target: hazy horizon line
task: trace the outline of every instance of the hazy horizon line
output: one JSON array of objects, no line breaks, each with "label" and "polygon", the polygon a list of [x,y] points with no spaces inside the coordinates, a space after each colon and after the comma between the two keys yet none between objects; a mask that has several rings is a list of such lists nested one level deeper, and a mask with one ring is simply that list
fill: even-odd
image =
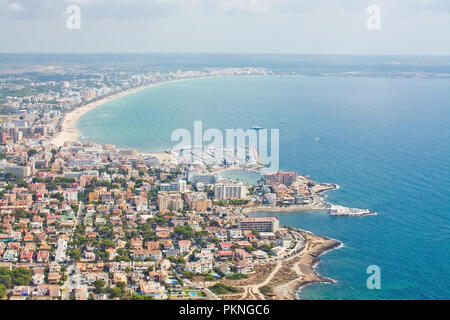
[{"label": "hazy horizon line", "polygon": [[81,54],[79,55],[88,54],[96,55],[105,54],[112,55],[116,54],[127,55],[125,54],[136,55],[167,54],[168,55],[186,54],[211,55],[280,55],[315,56],[394,56],[417,57],[450,57],[450,54],[398,54],[394,53],[384,54],[358,53],[287,53],[265,52],[255,53],[257,52],[208,52],[186,51],[161,51],[139,52],[112,52],[90,51],[68,52],[29,52],[21,51],[1,52],[0,50],[1,55],[25,54],[34,55],[46,54],[53,55],[70,55]]}]

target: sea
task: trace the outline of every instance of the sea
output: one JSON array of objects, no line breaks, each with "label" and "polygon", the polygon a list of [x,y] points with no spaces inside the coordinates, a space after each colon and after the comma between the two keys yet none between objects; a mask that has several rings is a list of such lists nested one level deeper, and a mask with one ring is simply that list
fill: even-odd
[{"label": "sea", "polygon": [[[163,152],[177,143],[171,141],[171,134],[175,129],[184,128],[193,131],[194,121],[202,121],[204,129],[215,128],[220,130],[241,128],[246,129],[256,125],[267,129],[280,129],[280,169],[296,171],[318,181],[338,184],[340,189],[326,193],[328,202],[351,207],[367,208],[379,214],[375,216],[357,217],[333,217],[323,211],[311,211],[294,213],[254,213],[258,216],[276,215],[282,224],[300,228],[341,241],[342,247],[322,255],[316,269],[322,275],[337,280],[332,284],[313,284],[303,288],[298,296],[303,299],[450,299],[450,77],[422,76],[416,72],[424,71],[412,62],[414,57],[408,57],[409,71],[395,63],[393,67],[383,61],[398,61],[399,57],[382,57],[383,70],[373,75],[373,68],[358,76],[341,73],[346,70],[367,70],[361,67],[368,58],[353,68],[349,67],[351,59],[338,73],[324,74],[328,66],[321,64],[320,72],[262,77],[256,76],[243,76],[197,79],[164,84],[137,92],[106,103],[81,117],[77,124],[83,140],[114,144],[118,147],[133,148],[143,152]],[[239,171],[223,172],[224,177],[239,179],[255,183],[259,178],[256,174]],[[367,282],[372,273],[368,273],[369,266],[378,266],[380,270],[380,289],[370,289]],[[423,64],[426,72],[439,73],[440,66],[447,74],[450,66],[447,62],[439,66]],[[290,59],[282,63],[284,70],[289,70]]]}]

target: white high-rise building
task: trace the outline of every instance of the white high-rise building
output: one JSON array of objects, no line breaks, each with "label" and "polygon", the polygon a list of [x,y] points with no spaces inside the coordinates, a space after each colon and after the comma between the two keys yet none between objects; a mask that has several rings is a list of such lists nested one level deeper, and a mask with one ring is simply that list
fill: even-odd
[{"label": "white high-rise building", "polygon": [[185,193],[186,191],[186,184],[187,186],[186,180],[178,180],[179,188],[179,192],[181,193]]},{"label": "white high-rise building", "polygon": [[187,185],[185,180],[180,180],[176,181],[168,183],[161,183],[160,188],[161,191],[177,191],[182,193],[186,192],[186,185]]},{"label": "white high-rise building", "polygon": [[245,199],[247,196],[247,186],[245,185],[241,182],[222,182],[224,183],[219,183],[215,185],[214,194],[215,196],[215,200],[222,200],[241,199]]}]

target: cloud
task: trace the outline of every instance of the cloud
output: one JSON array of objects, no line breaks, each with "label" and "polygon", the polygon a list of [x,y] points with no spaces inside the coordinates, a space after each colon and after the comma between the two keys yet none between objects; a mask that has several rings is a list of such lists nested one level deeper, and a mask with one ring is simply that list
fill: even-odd
[{"label": "cloud", "polygon": [[23,11],[24,8],[23,7],[20,3],[16,2],[9,3],[7,7],[9,11],[14,12],[18,12]]},{"label": "cloud", "polygon": [[[413,54],[417,52],[450,53],[448,34],[450,27],[450,0],[250,0],[31,0],[0,0],[0,50],[13,51],[57,51],[146,52],[150,51],[243,52],[316,52],[346,53],[371,52],[375,53],[406,52]],[[373,4],[381,6],[382,31],[368,33],[366,27],[367,7]],[[66,27],[67,7],[74,4],[80,6],[82,15],[82,29],[76,32],[69,32]]]},{"label": "cloud", "polygon": [[270,0],[222,0],[219,5],[220,9],[226,11],[233,11],[238,10],[236,11],[258,12],[269,12],[271,9]]},{"label": "cloud", "polygon": [[260,14],[287,14],[304,15],[313,11],[321,11],[326,12],[332,9],[342,12],[360,12],[362,8],[367,7],[372,4],[376,4],[389,10],[394,10],[398,13],[428,11],[450,13],[450,0],[397,0],[393,1],[385,0],[262,0],[62,0],[20,0],[20,2],[11,0],[0,0],[0,15],[5,15],[9,12],[14,19],[19,18],[17,12],[24,18],[43,18],[56,17],[63,14],[68,5],[77,4],[87,16],[96,19],[111,19],[132,20],[136,18],[154,17],[173,17],[184,16],[188,14],[194,14],[198,16],[210,14],[231,14],[235,13]]}]

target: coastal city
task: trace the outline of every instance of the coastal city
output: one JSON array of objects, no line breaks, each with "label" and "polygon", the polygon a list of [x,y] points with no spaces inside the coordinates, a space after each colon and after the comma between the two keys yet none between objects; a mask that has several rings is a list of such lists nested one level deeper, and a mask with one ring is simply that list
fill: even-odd
[{"label": "coastal city", "polygon": [[[212,300],[262,300],[295,299],[300,287],[311,282],[333,282],[316,273],[314,267],[320,254],[340,246],[340,242],[302,230],[280,225],[278,218],[268,216],[260,217],[250,214],[261,212],[290,212],[320,209],[334,215],[365,215],[373,212],[330,205],[325,200],[324,192],[338,188],[336,184],[318,183],[299,173],[281,171],[263,174],[257,184],[222,178],[221,172],[242,167],[241,163],[191,163],[171,152],[160,154],[144,154],[131,149],[120,149],[112,145],[78,141],[79,137],[75,124],[79,116],[112,99],[160,83],[205,77],[230,76],[265,76],[272,72],[263,68],[220,68],[186,71],[137,73],[111,69],[85,70],[76,67],[34,66],[32,70],[2,69],[0,76],[1,143],[0,155],[0,298],[14,300],[101,300],[116,299],[139,300],[161,299]],[[257,171],[262,167],[255,158],[245,169]]]},{"label": "coastal city", "polygon": [[448,0],[369,1],[237,0],[0,0],[0,301],[1,315],[6,319],[8,306],[15,315],[31,318],[44,311],[47,316],[104,317],[111,312],[115,318],[159,315],[171,319],[263,320],[325,311],[347,317],[354,304],[364,304],[367,310],[387,314],[382,302],[421,301],[405,308],[402,302],[398,310],[419,311],[427,301],[434,303],[450,298],[450,4]]}]

